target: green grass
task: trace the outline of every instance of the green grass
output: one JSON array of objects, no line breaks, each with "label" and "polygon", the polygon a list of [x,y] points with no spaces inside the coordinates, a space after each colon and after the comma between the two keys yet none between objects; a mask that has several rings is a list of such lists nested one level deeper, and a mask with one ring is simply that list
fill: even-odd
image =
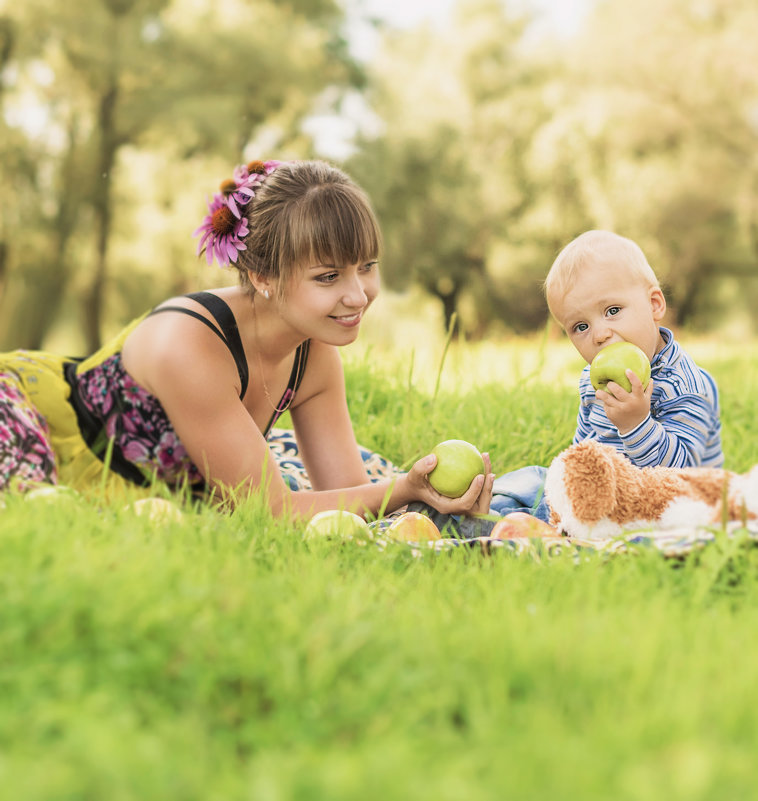
[{"label": "green grass", "polygon": [[[647,550],[634,556],[535,559],[499,552],[489,559],[463,549],[417,559],[401,546],[386,549],[301,540],[301,530],[272,520],[254,499],[228,517],[205,509],[159,527],[122,509],[74,498],[51,504],[9,497],[0,519],[0,797],[22,801],[221,800],[464,799],[756,799],[754,758],[758,745],[758,645],[758,552],[742,541],[723,541],[675,564]],[[360,441],[403,464],[444,437],[463,437],[491,451],[497,472],[527,463],[545,463],[569,442],[574,427],[576,364],[572,361],[542,384],[547,353],[540,342],[524,344],[527,368],[501,345],[495,372],[491,347],[452,349],[435,396],[439,362],[360,352],[347,363],[351,405]],[[716,375],[722,390],[725,446],[729,466],[740,471],[757,462],[758,373],[755,347],[738,354],[720,354],[703,342],[703,362]]]}]

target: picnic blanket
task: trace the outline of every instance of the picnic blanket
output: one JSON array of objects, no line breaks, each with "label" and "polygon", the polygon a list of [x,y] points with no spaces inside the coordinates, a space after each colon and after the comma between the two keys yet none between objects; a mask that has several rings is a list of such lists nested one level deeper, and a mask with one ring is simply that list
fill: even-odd
[{"label": "picnic blanket", "polygon": [[402,513],[395,513],[389,517],[369,524],[374,543],[381,548],[396,547],[409,548],[414,556],[421,557],[430,552],[436,553],[461,548],[474,549],[488,556],[503,553],[535,557],[539,559],[568,553],[578,557],[591,554],[613,555],[634,553],[643,550],[653,550],[670,559],[679,559],[715,543],[740,539],[751,545],[758,545],[758,523],[752,521],[743,527],[740,523],[731,522],[725,527],[701,527],[637,531],[603,539],[588,539],[573,537],[537,538],[523,537],[499,539],[486,536],[467,538],[445,537],[431,542],[400,542],[390,538],[388,530],[393,518]]},{"label": "picnic blanket", "polygon": [[[498,539],[487,536],[445,536],[438,540],[427,542],[409,542],[394,540],[388,533],[390,526],[405,510],[400,510],[371,523],[369,527],[373,543],[383,549],[396,547],[408,549],[416,556],[462,548],[472,549],[487,555],[493,555],[499,552],[540,558],[569,553],[579,556],[591,553],[599,553],[611,555],[633,553],[642,549],[653,549],[666,558],[680,558],[714,543],[739,537],[750,543],[758,544],[758,521],[748,521],[746,525],[733,521],[725,525],[704,526],[700,525],[661,528],[651,527],[604,538],[559,537],[546,539],[525,537],[506,539]],[[285,429],[273,429],[268,438],[269,446],[284,476],[293,490],[312,489],[299,453],[293,431]],[[400,471],[389,460],[365,447],[359,446],[370,480],[375,481],[391,476]]]}]

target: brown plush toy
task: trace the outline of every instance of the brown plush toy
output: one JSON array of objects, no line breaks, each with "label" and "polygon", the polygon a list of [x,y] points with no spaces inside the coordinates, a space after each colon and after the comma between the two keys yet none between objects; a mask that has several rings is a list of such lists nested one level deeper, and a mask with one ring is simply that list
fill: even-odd
[{"label": "brown plush toy", "polygon": [[[591,539],[603,539],[637,529],[671,529],[684,527],[693,528],[717,524],[723,520],[755,520],[758,516],[758,464],[745,476],[717,468],[698,468],[636,467],[613,447],[593,440],[586,440],[568,448],[555,458],[548,469],[545,485],[545,495],[551,509],[551,523],[567,536]],[[725,499],[727,506],[724,514],[723,506]]]}]

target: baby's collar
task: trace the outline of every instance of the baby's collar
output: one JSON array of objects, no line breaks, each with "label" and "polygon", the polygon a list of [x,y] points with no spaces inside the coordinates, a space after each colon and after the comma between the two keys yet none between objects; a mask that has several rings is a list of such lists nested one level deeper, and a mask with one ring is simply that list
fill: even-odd
[{"label": "baby's collar", "polygon": [[665,327],[661,326],[659,328],[660,335],[664,342],[664,346],[655,354],[651,363],[651,367],[655,367],[663,359],[664,355],[669,353],[674,346],[674,337],[672,331]]}]

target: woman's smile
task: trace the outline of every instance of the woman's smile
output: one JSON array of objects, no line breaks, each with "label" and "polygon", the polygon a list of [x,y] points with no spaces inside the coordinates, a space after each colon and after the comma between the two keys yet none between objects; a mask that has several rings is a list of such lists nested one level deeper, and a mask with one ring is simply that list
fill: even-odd
[{"label": "woman's smile", "polygon": [[350,328],[358,325],[362,318],[363,310],[359,312],[347,315],[329,315],[330,318],[340,325],[344,327]]}]

